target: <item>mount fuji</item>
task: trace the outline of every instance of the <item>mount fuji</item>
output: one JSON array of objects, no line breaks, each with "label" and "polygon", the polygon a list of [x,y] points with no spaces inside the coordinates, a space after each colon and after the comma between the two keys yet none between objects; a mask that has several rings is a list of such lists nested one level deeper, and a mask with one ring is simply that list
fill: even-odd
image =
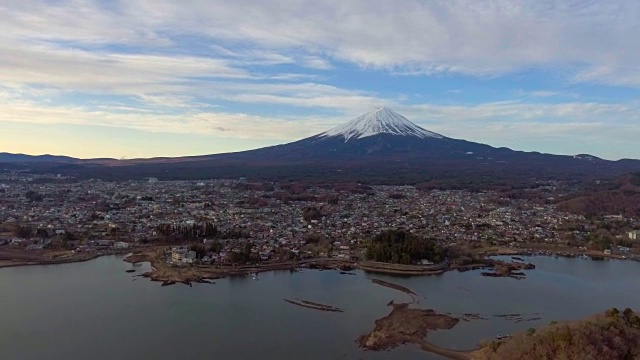
[{"label": "mount fuji", "polygon": [[444,156],[463,157],[474,155],[478,152],[483,153],[496,149],[489,146],[446,137],[442,135],[425,129],[417,125],[398,113],[386,107],[382,107],[362,115],[343,124],[311,137],[292,143],[246,152],[263,156],[275,155],[280,159],[331,159],[336,161],[345,160],[363,160],[375,157],[402,156],[440,157]]},{"label": "mount fuji", "polygon": [[362,181],[397,184],[429,181],[433,183],[465,187],[492,184],[512,185],[552,179],[582,180],[617,176],[629,172],[640,171],[640,161],[627,159],[616,161],[609,161],[588,155],[567,156],[518,151],[447,137],[420,127],[393,110],[382,107],[374,110],[324,132],[295,142],[241,152],[187,157],[126,160],[103,159],[83,160],[68,158],[61,159],[49,158],[36,162],[7,154],[0,154],[0,163],[10,164],[12,168],[28,168],[32,171],[55,172],[80,178],[133,179],[156,177],[163,179],[234,178],[241,177],[269,180],[319,180]]},{"label": "mount fuji", "polygon": [[317,136],[326,138],[337,137],[343,137],[346,142],[351,139],[359,139],[380,134],[387,134],[423,138],[436,138],[443,139],[442,135],[431,132],[418,126],[393,110],[383,107],[360,116],[342,125],[329,130]]}]

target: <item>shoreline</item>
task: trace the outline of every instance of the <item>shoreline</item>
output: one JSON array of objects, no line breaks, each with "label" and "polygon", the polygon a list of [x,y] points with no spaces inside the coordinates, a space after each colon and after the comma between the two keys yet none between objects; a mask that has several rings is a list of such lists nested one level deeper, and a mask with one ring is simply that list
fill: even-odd
[{"label": "shoreline", "polygon": [[628,256],[614,253],[610,254],[606,254],[602,251],[590,250],[584,250],[573,248],[566,248],[551,250],[547,248],[534,249],[530,248],[522,249],[515,249],[503,247],[495,247],[478,252],[477,255],[486,257],[499,256],[520,256],[533,257],[542,256],[558,258],[577,258],[584,255],[591,258],[592,261],[610,260],[633,261],[640,262],[640,257],[636,258],[634,253],[629,253]]},{"label": "shoreline", "polygon": [[24,260],[16,259],[0,260],[0,269],[5,268],[18,267],[43,265],[41,266],[50,265],[54,265],[75,263],[82,262],[90,261],[105,255],[92,254],[88,256],[81,256],[70,258],[66,258],[58,260],[54,259],[46,260],[48,259],[34,260]]},{"label": "shoreline", "polygon": [[[200,283],[209,283],[213,280],[231,276],[238,276],[271,271],[292,271],[302,268],[325,270],[337,270],[345,274],[354,269],[359,269],[368,273],[395,276],[421,276],[440,275],[450,271],[465,271],[487,269],[494,270],[481,274],[485,276],[508,277],[522,279],[524,274],[514,270],[531,269],[536,267],[523,267],[517,258],[512,263],[490,258],[496,256],[523,256],[532,257],[539,256],[576,258],[583,254],[596,257],[591,261],[606,260],[639,260],[620,256],[590,252],[566,251],[548,251],[522,250],[499,248],[488,249],[477,254],[483,258],[474,263],[466,265],[458,265],[447,260],[439,264],[425,266],[382,263],[369,261],[358,261],[329,258],[320,258],[268,264],[234,266],[222,265],[201,265],[177,266],[166,263],[162,258],[161,250],[167,246],[152,246],[154,247],[135,248],[122,251],[111,251],[107,253],[96,253],[72,256],[56,259],[43,258],[49,253],[36,254],[13,252],[0,253],[0,268],[39,265],[55,265],[89,261],[102,256],[128,254],[122,261],[133,263],[150,262],[152,271],[139,275],[154,281],[162,282],[164,286],[179,283],[189,285],[193,282]],[[515,271],[504,271],[504,266],[509,266]]]},{"label": "shoreline", "polygon": [[351,270],[358,269],[371,273],[377,273],[395,276],[414,276],[437,275],[442,274],[447,271],[453,270],[449,265],[448,261],[432,266],[423,266],[379,263],[368,261],[361,262],[329,258],[322,258],[258,265],[228,266],[219,266],[196,265],[186,266],[172,265],[164,260],[163,248],[147,249],[145,251],[135,252],[125,257],[123,261],[133,263],[149,262],[153,271],[138,275],[161,283],[165,286],[181,283],[189,285],[193,282],[204,283],[229,276],[239,276],[272,271],[294,271],[301,268],[324,270],[336,270],[348,275]]}]

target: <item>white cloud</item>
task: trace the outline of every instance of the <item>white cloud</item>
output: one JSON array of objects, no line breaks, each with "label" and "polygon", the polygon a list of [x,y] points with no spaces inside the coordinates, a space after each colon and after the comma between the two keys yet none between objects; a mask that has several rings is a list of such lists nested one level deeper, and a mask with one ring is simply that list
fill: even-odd
[{"label": "white cloud", "polygon": [[5,122],[41,124],[64,124],[90,126],[103,126],[139,130],[152,133],[157,132],[178,134],[207,134],[225,138],[248,139],[264,139],[285,141],[304,137],[313,132],[317,133],[326,129],[327,118],[309,118],[303,119],[293,118],[275,118],[236,113],[202,111],[185,114],[168,114],[160,112],[139,111],[117,105],[113,106],[103,105],[94,110],[79,106],[46,106],[33,102],[15,99],[5,93],[0,93],[0,123]]},{"label": "white cloud", "polygon": [[640,3],[628,0],[615,0],[604,2],[577,0],[498,0],[479,2],[472,0],[447,0],[423,2],[404,0],[392,1],[301,1],[294,3],[283,0],[259,1],[175,1],[163,0],[119,1],[108,4],[97,1],[65,1],[45,3],[26,0],[5,5],[0,11],[5,20],[0,26],[3,36],[12,38],[78,42],[90,44],[126,44],[139,46],[170,47],[179,45],[185,36],[196,37],[195,45],[221,46],[220,43],[240,44],[250,51],[265,52],[262,61],[278,63],[294,61],[304,66],[323,69],[330,67],[327,57],[360,65],[419,73],[455,72],[479,75],[502,74],[534,67],[581,66],[574,80],[640,86],[640,45],[633,34],[640,33]]},{"label": "white cloud", "polygon": [[625,65],[616,66],[610,65],[597,65],[578,71],[572,79],[574,82],[597,83],[633,87],[640,87],[640,66],[636,65],[629,66]]},{"label": "white cloud", "polygon": [[580,97],[579,93],[564,91],[540,90],[529,91],[521,90],[517,90],[515,93],[516,95],[525,97],[542,98],[569,98],[576,99]]},{"label": "white cloud", "polygon": [[66,89],[80,90],[111,91],[119,93],[126,93],[134,89],[138,91],[157,91],[174,86],[180,80],[184,81],[191,77],[236,78],[246,78],[250,76],[247,71],[232,67],[223,60],[200,58],[189,56],[174,56],[126,54],[119,54],[96,52],[52,46],[40,46],[21,47],[14,44],[2,43],[0,47],[0,81],[4,84],[35,84]]},{"label": "white cloud", "polygon": [[448,123],[455,124],[462,121],[483,123],[485,121],[515,122],[527,120],[533,124],[542,126],[548,120],[570,122],[579,121],[598,122],[609,121],[613,127],[622,124],[633,124],[640,121],[640,106],[636,104],[619,104],[570,102],[554,104],[534,104],[515,101],[506,101],[504,102],[487,103],[476,105],[441,105],[427,104],[408,106],[400,106],[401,111],[417,121],[424,119],[440,123]]},{"label": "white cloud", "polygon": [[333,68],[333,67],[329,61],[320,57],[314,56],[308,56],[303,59],[302,64],[306,67],[313,69],[324,70],[329,70]]}]

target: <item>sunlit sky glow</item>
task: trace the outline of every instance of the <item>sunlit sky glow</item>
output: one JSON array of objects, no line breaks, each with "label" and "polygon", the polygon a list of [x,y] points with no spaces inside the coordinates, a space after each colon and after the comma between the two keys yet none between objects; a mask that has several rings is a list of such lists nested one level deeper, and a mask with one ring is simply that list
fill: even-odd
[{"label": "sunlit sky glow", "polygon": [[609,159],[640,157],[640,1],[517,0],[364,1],[194,1],[147,0],[125,1],[58,0],[0,0],[0,151],[34,154],[50,153],[80,157],[108,157],[123,158],[204,154],[242,150],[292,141],[324,131],[376,107],[388,106],[424,128],[448,136],[517,149],[566,154],[589,153]]}]

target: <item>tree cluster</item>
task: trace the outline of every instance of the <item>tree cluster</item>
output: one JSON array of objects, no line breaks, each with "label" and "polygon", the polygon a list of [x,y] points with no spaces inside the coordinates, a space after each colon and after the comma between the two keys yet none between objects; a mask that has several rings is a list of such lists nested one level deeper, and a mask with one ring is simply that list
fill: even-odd
[{"label": "tree cluster", "polygon": [[214,240],[214,241],[207,243],[207,250],[212,252],[215,253],[219,253],[222,251],[224,247],[223,243],[217,240]]},{"label": "tree cluster", "polygon": [[249,234],[247,230],[243,228],[237,227],[233,227],[223,233],[221,237],[225,239],[239,239],[248,237]]},{"label": "tree cluster", "polygon": [[307,222],[309,222],[312,220],[317,220],[321,219],[323,214],[322,213],[317,207],[305,207],[307,208],[303,209],[302,215],[303,219]]},{"label": "tree cluster", "polygon": [[253,244],[246,242],[240,251],[234,251],[229,253],[229,261],[232,263],[243,264],[251,262],[251,263],[256,262],[257,258],[251,253],[252,245]]},{"label": "tree cluster", "polygon": [[205,255],[206,251],[206,249],[204,245],[202,244],[191,244],[188,249],[195,252],[198,259],[200,259]]},{"label": "tree cluster", "polygon": [[320,195],[317,200],[320,202],[324,202],[330,204],[330,205],[334,205],[338,204],[339,200],[339,199],[338,195],[330,193],[327,193]]},{"label": "tree cluster", "polygon": [[269,206],[269,202],[266,198],[262,197],[250,196],[245,199],[244,203],[247,205],[257,207],[265,207]]},{"label": "tree cluster", "polygon": [[366,250],[366,258],[369,260],[392,263],[407,264],[411,264],[422,259],[426,259],[436,263],[443,261],[447,255],[446,249],[439,245],[432,239],[423,238],[402,230],[385,230],[367,242]]},{"label": "tree cluster", "polygon": [[24,225],[18,225],[14,227],[12,232],[14,236],[18,237],[19,238],[31,238],[33,234],[33,230],[30,226]]},{"label": "tree cluster", "polygon": [[173,238],[177,240],[186,240],[207,237],[215,237],[218,233],[217,226],[211,222],[207,222],[200,224],[185,225],[163,224],[156,225],[156,231],[160,234],[168,238]]},{"label": "tree cluster", "polygon": [[386,195],[391,199],[403,199],[407,197],[402,193],[398,192],[393,192]]},{"label": "tree cluster", "polygon": [[30,190],[25,193],[25,196],[29,201],[34,202],[42,202],[43,200],[43,195],[32,190]]}]

